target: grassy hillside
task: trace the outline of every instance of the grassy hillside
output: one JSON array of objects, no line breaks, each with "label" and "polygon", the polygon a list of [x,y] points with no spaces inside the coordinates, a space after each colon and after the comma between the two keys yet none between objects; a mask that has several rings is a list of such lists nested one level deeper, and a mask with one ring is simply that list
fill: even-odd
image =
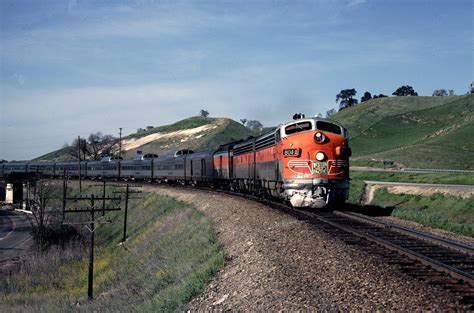
[{"label": "grassy hillside", "polygon": [[42,161],[40,162],[47,161],[62,161],[73,160],[73,157],[67,154],[66,155],[65,149],[61,148],[62,149],[59,149],[33,159],[32,161]]},{"label": "grassy hillside", "polygon": [[[141,150],[145,153],[156,153],[159,155],[165,155],[180,149],[191,149],[197,151],[216,148],[220,145],[233,141],[253,136],[259,135],[261,131],[248,129],[241,124],[226,118],[213,118],[197,116],[185,119],[172,124],[156,127],[149,130],[129,135],[123,138],[123,157],[126,159],[132,158],[137,150]],[[74,158],[66,154],[65,149],[59,149],[34,159],[36,161],[57,161],[72,160]],[[189,132],[199,127],[205,127],[205,129],[191,134],[181,134],[180,132]],[[138,142],[131,148],[127,150],[126,142]],[[148,140],[147,136],[156,136],[156,139]]]},{"label": "grassy hillside", "polygon": [[384,188],[376,190],[372,204],[383,207],[396,207],[392,215],[400,218],[413,221],[436,228],[443,229],[467,236],[474,237],[474,197],[466,198],[451,196],[446,196],[438,193],[430,196],[426,196],[402,194],[392,194]]},{"label": "grassy hillside", "polygon": [[[143,198],[132,202],[128,212],[127,242],[119,245],[123,229],[123,212],[110,213],[105,216],[114,223],[100,225],[96,231],[94,270],[94,302],[87,301],[88,253],[87,243],[68,246],[62,249],[58,247],[52,248],[44,254],[36,254],[26,260],[19,272],[14,272],[0,284],[0,312],[169,312],[183,310],[184,306],[225,263],[225,255],[218,244],[210,221],[201,213],[191,206],[171,198],[151,193],[142,193]],[[94,193],[102,194],[96,186],[95,189],[85,188],[84,194]],[[86,237],[89,233],[83,228]]]},{"label": "grassy hillside", "polygon": [[[124,138],[124,140],[131,139],[146,140],[146,136],[152,135],[169,134],[171,136],[164,136],[152,141],[145,143],[139,147],[130,150],[125,152],[125,158],[131,158],[134,154],[136,150],[143,150],[144,153],[156,153],[159,155],[165,155],[180,149],[190,149],[198,151],[217,148],[219,145],[240,139],[244,139],[256,133],[231,119],[223,118],[214,118],[192,117],[173,124],[157,127],[147,132],[143,132],[129,136]],[[180,131],[192,130],[200,126],[208,127],[206,130],[186,135],[179,134]]]},{"label": "grassy hillside", "polygon": [[474,95],[446,97],[394,97],[371,100],[361,105],[345,110],[334,115],[333,118],[347,127],[351,135],[351,144],[353,151],[353,160],[366,161],[373,159],[379,160],[390,159],[399,164],[409,167],[468,169],[474,169],[474,105]]}]

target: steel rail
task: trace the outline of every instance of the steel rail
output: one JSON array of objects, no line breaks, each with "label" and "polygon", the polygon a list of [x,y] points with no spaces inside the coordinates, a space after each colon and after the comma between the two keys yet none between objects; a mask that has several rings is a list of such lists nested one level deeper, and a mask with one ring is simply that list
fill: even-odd
[{"label": "steel rail", "polygon": [[390,250],[395,251],[415,261],[418,261],[437,270],[448,274],[454,278],[467,282],[472,286],[474,286],[474,275],[460,270],[451,266],[438,261],[426,256],[402,247],[385,240],[376,237],[370,234],[364,233],[349,227],[347,227],[315,213],[297,209],[296,211],[300,213],[316,219],[322,222],[352,234],[356,236],[378,244]]},{"label": "steel rail", "polygon": [[363,222],[387,228],[391,230],[429,242],[438,244],[447,248],[461,252],[466,254],[470,256],[474,256],[474,246],[465,244],[419,231],[402,226],[397,225],[389,222],[383,221],[367,216],[357,213],[352,212],[348,212],[334,211],[335,214],[349,218],[356,219]]}]

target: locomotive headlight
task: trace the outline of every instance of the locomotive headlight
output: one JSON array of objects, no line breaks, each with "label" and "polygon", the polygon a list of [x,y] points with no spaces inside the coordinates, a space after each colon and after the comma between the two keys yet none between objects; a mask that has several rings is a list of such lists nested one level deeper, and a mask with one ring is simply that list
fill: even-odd
[{"label": "locomotive headlight", "polygon": [[326,137],[325,136],[325,135],[319,132],[317,132],[314,136],[314,140],[319,143],[323,143],[324,142]]},{"label": "locomotive headlight", "polygon": [[316,154],[316,158],[318,161],[322,161],[325,160],[326,156],[323,152],[317,152]]}]

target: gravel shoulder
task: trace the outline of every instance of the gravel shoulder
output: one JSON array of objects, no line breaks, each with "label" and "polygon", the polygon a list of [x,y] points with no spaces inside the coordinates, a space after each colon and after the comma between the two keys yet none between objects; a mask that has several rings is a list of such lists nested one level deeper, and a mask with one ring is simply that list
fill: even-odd
[{"label": "gravel shoulder", "polygon": [[229,259],[226,265],[205,288],[202,293],[190,302],[187,309],[194,311],[213,310],[332,310],[354,311],[365,310],[451,310],[456,308],[456,300],[454,295],[399,272],[394,268],[382,262],[380,258],[353,247],[331,237],[326,233],[306,223],[277,210],[272,209],[264,205],[237,197],[196,190],[168,187],[154,187],[146,186],[144,190],[171,196],[191,204],[213,220],[218,239],[227,253]]}]

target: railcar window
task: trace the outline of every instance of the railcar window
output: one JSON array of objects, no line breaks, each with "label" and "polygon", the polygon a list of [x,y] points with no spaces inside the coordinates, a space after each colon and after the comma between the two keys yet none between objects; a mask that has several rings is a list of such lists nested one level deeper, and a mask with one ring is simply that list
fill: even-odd
[{"label": "railcar window", "polygon": [[316,126],[317,129],[323,131],[325,131],[337,134],[341,134],[341,127],[340,127],[337,125],[330,123],[322,121],[317,121]]},{"label": "railcar window", "polygon": [[305,131],[312,130],[312,126],[311,122],[303,122],[301,123],[297,123],[290,125],[285,128],[285,133],[288,135],[296,133]]}]

